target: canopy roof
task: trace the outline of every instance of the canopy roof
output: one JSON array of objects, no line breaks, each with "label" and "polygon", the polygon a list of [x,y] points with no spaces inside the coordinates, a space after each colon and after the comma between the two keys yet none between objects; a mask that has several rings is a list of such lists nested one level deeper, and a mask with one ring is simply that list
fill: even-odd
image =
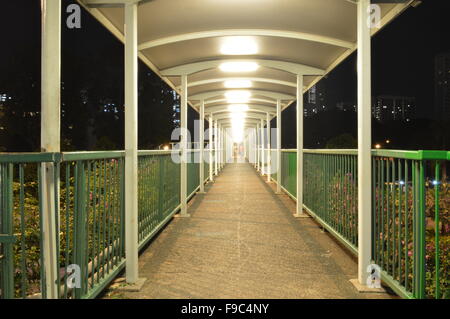
[{"label": "canopy roof", "polygon": [[[355,1],[349,0],[144,0],[139,2],[138,13],[138,40],[141,59],[173,88],[178,90],[181,74],[188,75],[188,98],[190,105],[198,110],[200,98],[206,100],[205,112],[228,112],[228,104],[225,99],[224,81],[232,79],[251,80],[249,110],[254,117],[265,117],[265,112],[275,113],[277,99],[282,99],[283,109],[296,100],[296,74],[304,73],[304,91],[308,90],[356,49],[357,14]],[[109,31],[123,41],[124,19],[124,7],[118,3],[131,0],[79,0]],[[381,29],[410,5],[414,1],[403,1],[404,3],[381,4]],[[259,66],[257,70],[246,72],[224,72],[219,67],[224,61],[255,61]],[[238,41],[230,50],[248,49],[251,54],[223,54],[223,45]],[[372,34],[376,33],[380,29],[373,29]],[[386,2],[403,2],[399,1],[381,1]]]}]

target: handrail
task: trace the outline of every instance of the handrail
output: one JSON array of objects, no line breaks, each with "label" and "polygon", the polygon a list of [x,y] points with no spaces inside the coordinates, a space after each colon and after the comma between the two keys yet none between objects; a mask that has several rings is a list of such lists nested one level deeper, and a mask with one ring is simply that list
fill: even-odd
[{"label": "handrail", "polygon": [[[406,298],[424,298],[428,297],[441,298],[448,289],[445,279],[450,269],[430,266],[426,256],[431,256],[437,266],[442,258],[442,242],[439,238],[441,230],[442,220],[446,218],[442,196],[446,196],[448,184],[442,178],[443,161],[450,161],[450,151],[422,151],[373,149],[372,154],[372,215],[374,219],[372,233],[374,260],[381,268],[381,279],[399,295]],[[357,226],[357,189],[357,161],[358,151],[354,149],[333,150],[327,149],[304,149],[304,209],[353,253],[357,252],[358,239]],[[281,171],[272,175],[272,180],[281,184],[281,189],[294,199],[296,186],[296,149],[282,150],[282,160]],[[433,220],[435,239],[427,230]],[[433,178],[433,183],[426,182]]]},{"label": "handrail", "polygon": [[[421,160],[450,160],[450,151],[436,150],[401,150],[379,149],[372,149],[372,156],[393,157],[402,159]],[[349,155],[358,155],[358,149],[304,149],[302,152],[312,154],[326,154]],[[281,149],[280,152],[296,152],[296,149]],[[277,149],[271,149],[271,151],[277,151]]]}]

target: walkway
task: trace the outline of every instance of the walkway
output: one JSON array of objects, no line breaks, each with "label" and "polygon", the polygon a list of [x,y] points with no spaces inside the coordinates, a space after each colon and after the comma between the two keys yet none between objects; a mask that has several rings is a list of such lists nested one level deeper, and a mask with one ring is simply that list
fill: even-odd
[{"label": "walkway", "polygon": [[139,258],[140,275],[147,278],[145,285],[139,293],[120,293],[119,297],[132,298],[386,298],[390,295],[358,294],[348,280],[356,277],[357,267],[356,262],[327,234],[322,232],[312,219],[295,219],[292,214],[295,210],[295,203],[285,195],[275,195],[271,184],[266,183],[255,171],[250,164],[228,164],[214,183],[208,185],[206,194],[198,195],[191,201],[189,209],[190,218],[177,218],[168,225]]}]

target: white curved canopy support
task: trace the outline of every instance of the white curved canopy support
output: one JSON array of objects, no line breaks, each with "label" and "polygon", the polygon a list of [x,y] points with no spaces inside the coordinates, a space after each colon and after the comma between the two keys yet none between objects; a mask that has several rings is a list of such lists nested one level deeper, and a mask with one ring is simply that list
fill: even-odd
[{"label": "white curved canopy support", "polygon": [[[259,119],[266,119],[266,117],[265,113],[260,113],[246,112],[245,114],[245,118],[243,119],[252,119],[250,118]],[[217,113],[213,114],[214,119],[220,120],[221,119],[231,119],[232,117],[232,113],[228,112],[227,113],[223,112],[225,113]]]},{"label": "white curved canopy support", "polygon": [[[254,105],[248,104],[249,108],[248,111],[253,112],[259,112],[275,114],[276,110],[276,108],[268,106],[256,105]],[[224,104],[222,105],[212,106],[205,108],[205,112],[208,113],[213,113],[228,112],[228,105]]]},{"label": "white curved canopy support", "polygon": [[311,75],[324,75],[325,70],[320,69],[312,66],[272,59],[217,59],[215,60],[203,61],[180,65],[162,70],[161,73],[164,76],[172,76],[189,75],[203,71],[218,68],[222,63],[233,62],[252,62],[256,63],[260,66],[279,70],[294,74]]},{"label": "white curved canopy support", "polygon": [[247,80],[255,82],[260,82],[265,83],[276,84],[296,88],[296,83],[294,82],[285,81],[274,79],[258,77],[222,77],[220,78],[215,78],[198,81],[196,81],[189,83],[188,87],[192,87],[210,84],[223,82],[229,80]]},{"label": "white curved canopy support", "polygon": [[[276,103],[276,100],[295,100],[295,96],[284,93],[277,92],[273,91],[264,90],[246,89],[234,89],[231,91],[243,91],[250,92],[252,95],[268,97],[274,100],[273,103],[277,104]],[[223,95],[231,90],[222,90],[208,91],[194,94],[189,97],[189,100],[207,100],[219,96]]]},{"label": "white curved canopy support", "polygon": [[104,7],[109,8],[122,7],[127,4],[132,4],[141,2],[143,0],[84,0],[83,3],[87,6],[91,8],[100,8]]},{"label": "white curved canopy support", "polygon": [[[244,121],[244,125],[247,125],[254,126],[259,123],[260,123],[260,118],[245,118]],[[225,117],[220,119],[220,123],[225,124],[232,124],[232,119],[228,117]]]},{"label": "white curved canopy support", "polygon": [[[276,101],[267,99],[265,99],[250,97],[249,99],[249,103],[256,102],[270,104],[276,105]],[[222,99],[218,99],[210,100],[205,101],[205,106],[206,106],[217,103],[222,103],[227,102],[227,99],[223,98]],[[198,109],[200,105],[199,103],[194,103],[193,106]],[[286,107],[289,104],[285,104]]]},{"label": "white curved canopy support", "polygon": [[310,33],[282,30],[258,29],[229,29],[225,30],[216,30],[195,32],[170,36],[149,41],[139,44],[139,50],[143,50],[159,46],[185,41],[216,37],[233,36],[257,36],[272,37],[293,39],[298,40],[309,41],[351,49],[355,47],[355,43],[335,38]]}]

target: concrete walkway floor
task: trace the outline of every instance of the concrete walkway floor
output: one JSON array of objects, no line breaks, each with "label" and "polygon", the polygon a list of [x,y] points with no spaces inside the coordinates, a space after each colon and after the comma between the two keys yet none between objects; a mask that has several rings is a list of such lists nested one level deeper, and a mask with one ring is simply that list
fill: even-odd
[{"label": "concrete walkway floor", "polygon": [[[148,278],[141,292],[122,292],[114,297],[135,298],[391,298],[388,294],[359,294],[348,279],[356,278],[357,270],[357,262],[310,218],[296,219],[293,215],[296,205],[287,195],[275,195],[273,183],[267,184],[248,163],[241,164],[227,164],[214,183],[208,184],[206,194],[200,194],[194,197],[189,206],[190,218],[175,218],[158,236],[141,255],[139,260],[140,276]],[[114,293],[108,295],[113,297]]]}]

